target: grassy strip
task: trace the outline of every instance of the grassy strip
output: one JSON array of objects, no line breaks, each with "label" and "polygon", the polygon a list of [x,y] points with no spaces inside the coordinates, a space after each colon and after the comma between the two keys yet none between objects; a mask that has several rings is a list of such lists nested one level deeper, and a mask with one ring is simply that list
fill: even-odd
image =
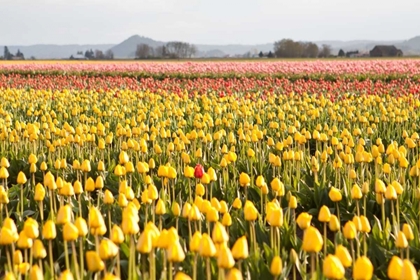
[{"label": "grassy strip", "polygon": [[345,80],[348,81],[363,81],[367,80],[389,82],[402,79],[414,81],[420,81],[420,74],[412,75],[405,73],[399,73],[379,74],[369,73],[345,74],[323,73],[315,73],[311,74],[301,73],[276,73],[272,74],[268,73],[239,73],[235,72],[219,73],[206,72],[204,73],[181,73],[177,72],[167,73],[135,72],[125,72],[115,71],[111,72],[105,71],[104,72],[92,70],[93,71],[69,71],[69,72],[58,70],[0,70],[0,75],[10,76],[19,74],[20,75],[33,75],[56,76],[76,76],[99,77],[119,77],[139,79],[150,78],[158,80],[162,80],[170,78],[183,79],[193,79],[208,78],[212,79],[219,78],[225,79],[244,78],[264,79],[266,78],[287,79],[291,81],[301,80],[324,81],[332,81],[332,82]]}]

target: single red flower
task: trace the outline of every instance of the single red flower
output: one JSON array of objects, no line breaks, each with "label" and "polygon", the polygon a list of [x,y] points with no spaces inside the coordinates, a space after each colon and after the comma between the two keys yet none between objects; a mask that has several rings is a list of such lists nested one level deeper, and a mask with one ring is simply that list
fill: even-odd
[{"label": "single red flower", "polygon": [[204,168],[201,164],[197,164],[194,171],[194,177],[200,179],[203,177],[205,171]]}]

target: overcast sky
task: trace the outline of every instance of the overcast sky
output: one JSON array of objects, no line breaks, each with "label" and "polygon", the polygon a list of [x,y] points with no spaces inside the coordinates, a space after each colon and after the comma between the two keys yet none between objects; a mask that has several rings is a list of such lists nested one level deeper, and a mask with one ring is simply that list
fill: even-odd
[{"label": "overcast sky", "polygon": [[408,39],[420,34],[420,0],[414,0],[227,0],[11,0],[0,0],[0,45],[25,45],[45,43],[60,44],[80,44],[119,43],[130,36],[136,34],[163,41],[180,40],[198,44],[247,44],[270,43],[283,38],[291,38],[297,40],[351,40],[360,39],[383,40],[399,40]]}]

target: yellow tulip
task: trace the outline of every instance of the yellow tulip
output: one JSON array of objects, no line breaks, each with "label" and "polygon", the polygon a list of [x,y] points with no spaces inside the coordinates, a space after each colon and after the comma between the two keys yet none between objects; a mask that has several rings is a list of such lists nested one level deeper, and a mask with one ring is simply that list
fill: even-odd
[{"label": "yellow tulip", "polygon": [[370,260],[366,257],[364,256],[360,256],[356,261],[353,270],[353,279],[356,280],[368,280],[372,279],[373,275],[373,266]]},{"label": "yellow tulip", "polygon": [[275,255],[271,263],[270,268],[270,273],[274,276],[278,276],[282,273],[283,267],[282,261],[280,257]]},{"label": "yellow tulip", "polygon": [[338,257],[335,256],[330,254],[324,259],[323,266],[323,273],[326,278],[331,279],[343,279],[345,274],[344,266],[343,266]]},{"label": "yellow tulip", "polygon": [[394,256],[392,257],[387,269],[387,274],[390,280],[397,280],[401,279],[402,270],[403,266],[403,261],[398,257],[396,256]]},{"label": "yellow tulip", "polygon": [[315,227],[310,226],[305,230],[302,245],[302,249],[307,252],[316,253],[318,253],[322,248],[323,244],[323,240],[322,236],[319,232]]},{"label": "yellow tulip", "polygon": [[103,261],[100,258],[97,252],[95,251],[87,251],[86,254],[86,258],[87,266],[88,270],[92,272],[96,272],[104,270],[105,266]]}]

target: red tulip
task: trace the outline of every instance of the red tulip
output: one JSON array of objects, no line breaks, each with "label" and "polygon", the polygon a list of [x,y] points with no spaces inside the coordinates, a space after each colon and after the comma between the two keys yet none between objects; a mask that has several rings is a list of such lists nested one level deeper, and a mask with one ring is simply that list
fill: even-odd
[{"label": "red tulip", "polygon": [[194,171],[194,177],[200,179],[202,178],[205,171],[203,166],[201,164],[197,164]]}]

